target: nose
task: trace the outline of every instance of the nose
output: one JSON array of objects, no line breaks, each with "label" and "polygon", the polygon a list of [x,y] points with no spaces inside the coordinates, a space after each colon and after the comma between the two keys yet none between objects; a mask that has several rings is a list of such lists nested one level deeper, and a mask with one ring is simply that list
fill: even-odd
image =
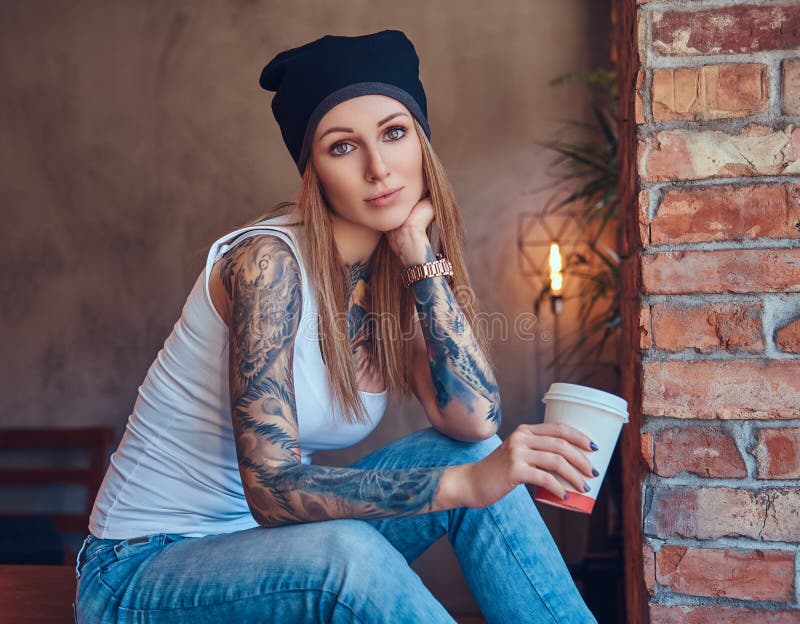
[{"label": "nose", "polygon": [[390,171],[388,166],[384,159],[378,146],[370,146],[367,150],[367,157],[366,176],[368,180],[382,179],[389,175]]}]

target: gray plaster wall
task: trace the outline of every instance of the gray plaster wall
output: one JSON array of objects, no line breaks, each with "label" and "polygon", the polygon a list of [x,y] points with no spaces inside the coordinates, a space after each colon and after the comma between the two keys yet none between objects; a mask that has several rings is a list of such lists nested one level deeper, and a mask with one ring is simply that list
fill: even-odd
[{"label": "gray plaster wall", "polygon": [[[450,173],[462,209],[468,244],[468,265],[483,310],[510,318],[531,311],[532,282],[520,273],[516,247],[518,214],[540,210],[547,198],[549,154],[534,142],[555,137],[565,118],[587,118],[585,92],[578,86],[550,87],[546,82],[559,74],[608,64],[609,0],[439,0],[240,1],[4,0],[0,5],[0,200],[4,217],[0,231],[1,427],[108,424],[122,431],[145,372],[173,326],[213,239],[279,201],[294,199],[300,180],[269,109],[271,95],[258,88],[259,69],[277,52],[329,33],[355,35],[392,27],[405,31],[416,46],[427,93],[433,145]],[[519,424],[541,420],[540,390],[550,383],[550,371],[536,370],[536,348],[547,353],[550,343],[510,336],[494,342],[504,413],[503,438]],[[467,612],[475,607],[445,539],[414,564],[423,578],[448,607]],[[354,448],[316,455],[316,463],[345,464],[377,447],[428,424],[418,404],[408,404],[388,413],[375,433]],[[585,547],[585,521],[554,509],[539,507],[567,559],[579,558]]]}]

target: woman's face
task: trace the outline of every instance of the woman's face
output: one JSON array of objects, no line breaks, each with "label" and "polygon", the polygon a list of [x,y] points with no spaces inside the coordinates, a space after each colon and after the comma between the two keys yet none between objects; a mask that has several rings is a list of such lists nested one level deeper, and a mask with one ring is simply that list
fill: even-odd
[{"label": "woman's face", "polygon": [[[316,128],[311,155],[333,218],[358,226],[381,232],[389,231],[402,225],[417,202],[421,199],[424,190],[421,145],[413,124],[413,118],[406,107],[395,99],[383,95],[371,94],[349,99],[335,106],[322,117]],[[366,200],[395,189],[400,189],[390,204],[378,205]]]}]

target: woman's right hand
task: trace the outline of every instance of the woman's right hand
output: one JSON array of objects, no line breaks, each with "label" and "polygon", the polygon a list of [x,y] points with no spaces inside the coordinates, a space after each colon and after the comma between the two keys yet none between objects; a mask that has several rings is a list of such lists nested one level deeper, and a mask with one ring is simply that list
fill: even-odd
[{"label": "woman's right hand", "polygon": [[516,486],[525,483],[543,487],[561,499],[566,491],[556,478],[556,474],[572,485],[579,491],[583,491],[584,477],[593,478],[593,464],[583,451],[590,453],[594,452],[590,445],[590,438],[572,426],[562,423],[543,423],[532,425],[524,424],[519,426],[490,454],[481,460],[467,465],[469,483],[464,484],[462,505],[474,508],[484,507],[492,504],[507,494]]}]

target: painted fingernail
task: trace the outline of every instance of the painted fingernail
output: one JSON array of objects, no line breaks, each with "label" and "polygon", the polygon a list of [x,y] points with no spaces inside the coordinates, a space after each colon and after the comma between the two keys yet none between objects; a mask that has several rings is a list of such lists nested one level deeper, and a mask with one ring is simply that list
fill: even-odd
[{"label": "painted fingernail", "polygon": [[591,489],[588,483],[584,482],[583,484],[583,488],[585,492],[589,492]]},{"label": "painted fingernail", "polygon": [[599,476],[599,471],[595,468],[593,466],[592,471],[592,475],[596,477]]},{"label": "painted fingernail", "polygon": [[590,441],[590,448],[594,451],[600,450],[599,449],[599,448],[595,443],[594,441]]},{"label": "painted fingernail", "polygon": [[562,498],[565,500],[567,500],[569,496],[569,493],[567,492],[565,492]]}]

